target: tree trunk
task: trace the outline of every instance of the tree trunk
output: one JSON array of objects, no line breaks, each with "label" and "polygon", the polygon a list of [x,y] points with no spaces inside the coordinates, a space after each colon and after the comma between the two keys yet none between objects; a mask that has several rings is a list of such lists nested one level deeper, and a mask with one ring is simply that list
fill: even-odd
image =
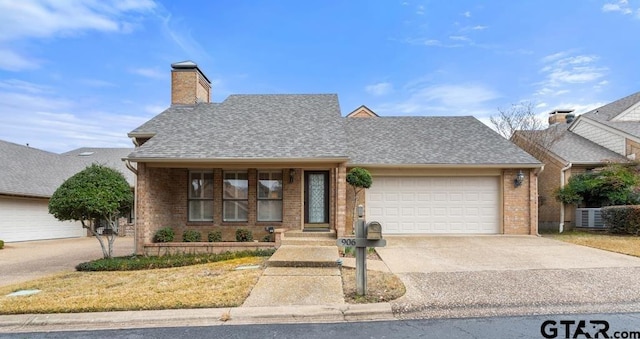
[{"label": "tree trunk", "polygon": [[81,221],[82,227],[88,229],[91,234],[96,237],[96,238],[99,242],[103,253],[103,257],[105,258],[109,258],[110,257],[109,253],[111,252],[108,252],[102,239],[99,234],[96,233],[95,230],[92,229],[92,227],[85,225],[84,221],[82,219]]}]

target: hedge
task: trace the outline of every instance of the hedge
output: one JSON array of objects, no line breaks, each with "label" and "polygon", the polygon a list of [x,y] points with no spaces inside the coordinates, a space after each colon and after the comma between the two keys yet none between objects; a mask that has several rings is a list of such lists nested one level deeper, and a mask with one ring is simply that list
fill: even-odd
[{"label": "hedge", "polygon": [[602,208],[602,218],[609,232],[613,234],[627,234],[640,235],[640,205],[623,205],[621,206],[610,206]]}]

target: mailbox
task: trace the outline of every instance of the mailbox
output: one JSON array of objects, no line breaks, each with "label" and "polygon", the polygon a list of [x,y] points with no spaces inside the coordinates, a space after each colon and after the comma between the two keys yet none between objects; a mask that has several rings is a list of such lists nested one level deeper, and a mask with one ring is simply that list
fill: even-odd
[{"label": "mailbox", "polygon": [[372,221],[372,222],[367,223],[365,233],[366,231],[366,236],[367,240],[377,240],[382,239],[382,227],[380,223],[376,221]]}]

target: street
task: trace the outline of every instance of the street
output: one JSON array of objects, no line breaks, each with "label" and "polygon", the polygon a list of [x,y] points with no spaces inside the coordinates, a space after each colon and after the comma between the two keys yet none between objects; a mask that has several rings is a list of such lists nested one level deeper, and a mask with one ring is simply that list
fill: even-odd
[{"label": "street", "polygon": [[187,327],[122,329],[91,331],[0,334],[0,338],[153,338],[161,339],[186,338],[381,338],[640,338],[640,313],[613,313],[606,314],[540,315],[536,316],[451,319],[400,320],[394,321],[297,324],[222,325],[202,327]]}]

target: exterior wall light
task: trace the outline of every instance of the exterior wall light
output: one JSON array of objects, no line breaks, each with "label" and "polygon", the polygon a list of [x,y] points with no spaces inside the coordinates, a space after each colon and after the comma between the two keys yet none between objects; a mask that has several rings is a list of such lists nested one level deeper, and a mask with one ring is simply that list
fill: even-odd
[{"label": "exterior wall light", "polygon": [[521,169],[519,171],[517,174],[515,179],[514,180],[514,186],[517,187],[521,186],[524,181],[524,174]]},{"label": "exterior wall light", "polygon": [[292,183],[294,182],[296,173],[296,170],[292,168],[292,169],[289,170],[289,182]]}]

